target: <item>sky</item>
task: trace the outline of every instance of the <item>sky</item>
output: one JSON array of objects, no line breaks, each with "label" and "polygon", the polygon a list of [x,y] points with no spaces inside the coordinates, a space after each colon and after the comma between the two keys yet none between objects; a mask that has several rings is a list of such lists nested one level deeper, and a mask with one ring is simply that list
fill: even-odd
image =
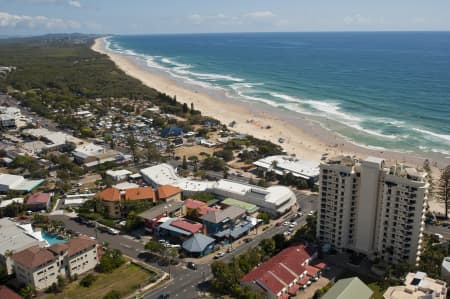
[{"label": "sky", "polygon": [[113,34],[202,33],[215,32],[262,32],[315,31],[387,31],[450,30],[450,0],[329,0],[163,0],[159,1],[149,0],[0,0],[0,35],[12,36],[17,35],[35,35],[49,33],[64,33],[71,32]]}]

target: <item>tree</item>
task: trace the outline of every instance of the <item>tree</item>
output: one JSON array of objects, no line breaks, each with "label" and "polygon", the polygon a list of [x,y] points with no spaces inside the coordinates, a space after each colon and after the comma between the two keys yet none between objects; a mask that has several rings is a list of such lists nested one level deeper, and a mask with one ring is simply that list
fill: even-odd
[{"label": "tree", "polygon": [[160,161],[161,159],[161,155],[159,150],[154,144],[150,143],[146,143],[145,146],[145,153],[147,160],[152,162],[155,161]]},{"label": "tree", "polygon": [[186,156],[183,156],[182,164],[182,168],[186,170],[188,168],[187,159],[186,161]]},{"label": "tree", "polygon": [[264,253],[265,256],[268,257],[272,256],[275,252],[276,248],[276,245],[274,240],[270,238],[266,239],[263,239],[260,243],[259,245]]},{"label": "tree", "polygon": [[25,299],[30,299],[36,294],[36,290],[30,285],[26,285],[28,286],[21,288],[19,292],[21,296]]},{"label": "tree", "polygon": [[125,260],[120,251],[116,249],[107,249],[103,256],[102,257],[98,266],[98,268],[99,272],[104,273],[109,273],[113,271],[120,266],[125,263]]},{"label": "tree", "polygon": [[88,288],[94,283],[97,278],[97,277],[92,274],[88,274],[88,275],[84,277],[80,280],[79,285],[83,287]]},{"label": "tree", "polygon": [[151,240],[145,245],[145,249],[146,249],[152,252],[156,253],[161,254],[165,249],[164,245],[156,241],[152,240]]},{"label": "tree", "polygon": [[443,170],[443,171],[439,180],[439,184],[437,192],[437,194],[441,200],[445,201],[445,216],[447,219],[448,215],[448,202],[450,198],[450,165]]},{"label": "tree", "polygon": [[263,220],[264,224],[268,224],[271,218],[271,216],[270,215],[266,213],[260,212],[257,217],[259,219]]},{"label": "tree", "polygon": [[137,143],[135,138],[133,134],[129,134],[129,135],[127,138],[127,143],[130,150],[133,156],[133,158],[134,162],[138,162],[137,149]]}]

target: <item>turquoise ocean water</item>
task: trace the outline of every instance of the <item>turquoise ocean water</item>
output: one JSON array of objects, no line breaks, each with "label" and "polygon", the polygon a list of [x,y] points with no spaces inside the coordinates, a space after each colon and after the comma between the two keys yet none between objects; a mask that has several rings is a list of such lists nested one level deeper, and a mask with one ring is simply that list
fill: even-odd
[{"label": "turquoise ocean water", "polygon": [[118,36],[108,38],[108,46],[111,50],[133,56],[152,69],[162,72],[186,84],[226,93],[230,98],[247,102],[262,103],[317,118],[322,126],[337,132],[353,142],[366,147],[425,153],[432,152],[450,156],[450,32],[374,32],[370,33],[266,33]]}]

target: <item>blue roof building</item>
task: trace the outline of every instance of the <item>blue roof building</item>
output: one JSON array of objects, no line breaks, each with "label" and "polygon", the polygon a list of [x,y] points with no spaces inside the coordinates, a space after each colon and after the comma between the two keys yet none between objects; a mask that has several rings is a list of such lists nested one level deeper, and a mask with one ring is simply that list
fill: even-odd
[{"label": "blue roof building", "polygon": [[212,238],[202,234],[198,233],[183,242],[182,246],[183,250],[187,252],[190,255],[194,257],[200,257],[205,255],[211,252],[214,248],[215,240]]}]

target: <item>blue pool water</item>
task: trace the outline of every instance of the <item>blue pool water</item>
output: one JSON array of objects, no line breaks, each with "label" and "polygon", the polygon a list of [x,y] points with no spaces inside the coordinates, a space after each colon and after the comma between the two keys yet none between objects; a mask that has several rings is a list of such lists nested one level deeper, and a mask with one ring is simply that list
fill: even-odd
[{"label": "blue pool water", "polygon": [[41,234],[42,238],[47,241],[47,242],[50,246],[56,244],[60,243],[64,243],[68,241],[66,240],[58,237],[58,236],[51,234],[46,233],[42,231]]}]

